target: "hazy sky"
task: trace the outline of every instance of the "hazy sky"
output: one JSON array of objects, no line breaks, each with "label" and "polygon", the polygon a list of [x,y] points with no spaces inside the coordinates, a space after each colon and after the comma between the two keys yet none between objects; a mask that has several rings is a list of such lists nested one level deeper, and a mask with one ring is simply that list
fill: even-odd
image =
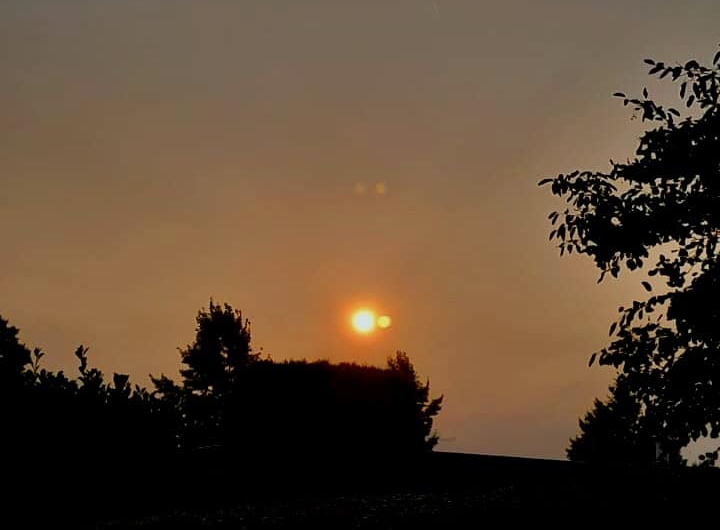
[{"label": "hazy sky", "polygon": [[[398,348],[407,351],[416,367],[447,400],[437,423],[445,450],[561,458],[581,416],[606,389],[610,371],[586,366],[590,352],[603,346],[617,307],[639,293],[636,281],[596,284],[598,274],[588,258],[561,259],[548,239],[547,213],[563,205],[535,184],[540,178],[575,169],[607,169],[609,160],[630,157],[642,127],[611,93],[666,90],[646,76],[642,58],[711,60],[719,41],[720,4],[715,0],[555,0],[244,0],[240,1],[124,0],[0,0],[0,313],[18,327],[26,344],[47,350],[47,367],[75,371],[74,349],[80,342],[90,347],[90,360],[108,374],[121,370],[145,385],[148,373],[177,375],[178,348],[193,340],[196,313],[212,297],[241,309],[252,320],[254,344],[276,359],[301,358],[380,364]],[[393,316],[392,328],[361,338],[348,329],[349,311],[362,303]],[[386,187],[383,196],[372,192],[378,182]]]}]

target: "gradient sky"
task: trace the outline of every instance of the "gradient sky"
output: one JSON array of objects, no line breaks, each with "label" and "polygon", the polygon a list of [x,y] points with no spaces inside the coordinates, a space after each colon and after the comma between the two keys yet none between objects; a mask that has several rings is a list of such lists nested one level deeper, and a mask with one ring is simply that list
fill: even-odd
[{"label": "gradient sky", "polygon": [[[640,293],[636,278],[596,284],[598,273],[588,258],[560,258],[548,239],[547,213],[561,206],[537,180],[573,169],[607,169],[609,160],[630,157],[642,127],[612,94],[616,91],[668,93],[644,74],[643,58],[709,61],[717,48],[720,5],[716,0],[554,0],[244,0],[235,2],[207,0],[0,0],[0,313],[21,330],[22,341],[48,351],[46,367],[75,371],[74,349],[80,342],[90,347],[90,361],[107,373],[126,372],[143,385],[149,373],[177,376],[179,348],[192,340],[196,313],[212,297],[241,309],[252,320],[254,344],[276,359],[300,358],[380,364],[398,348],[407,351],[418,370],[446,400],[438,424],[444,450],[561,458],[581,414],[606,392],[610,371],[586,366],[590,352],[606,344],[608,327],[617,307]],[[349,310],[363,302],[394,317],[391,329],[364,338],[352,334],[348,326]],[[385,195],[354,193],[358,183],[372,190],[377,182],[386,185]]]}]

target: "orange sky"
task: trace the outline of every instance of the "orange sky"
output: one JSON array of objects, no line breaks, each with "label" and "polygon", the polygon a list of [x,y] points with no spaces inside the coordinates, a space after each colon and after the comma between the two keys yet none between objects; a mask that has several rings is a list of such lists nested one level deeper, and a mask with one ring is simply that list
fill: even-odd
[{"label": "orange sky", "polygon": [[[596,285],[597,273],[588,259],[560,259],[548,239],[547,213],[561,205],[535,184],[542,177],[575,169],[606,169],[608,160],[631,156],[641,127],[611,94],[617,90],[667,92],[646,77],[642,58],[710,60],[716,49],[720,5],[714,0],[660,1],[464,1],[432,0],[299,0],[187,1],[5,0],[0,5],[0,223],[4,245],[0,262],[0,314],[20,328],[23,341],[46,349],[48,367],[74,370],[73,350],[80,342],[90,347],[91,361],[107,372],[126,371],[144,385],[148,373],[176,375],[179,359],[176,349],[192,340],[196,312],[211,296],[243,310],[253,323],[253,342],[275,359],[300,358],[378,363],[402,348],[446,401],[438,425],[445,450],[562,458],[578,418],[607,387],[609,372],[587,366],[588,354],[604,345],[616,307],[642,292],[631,281]],[[393,317],[391,329],[360,338],[349,331],[349,311],[361,302]],[[386,186],[383,196],[370,192],[378,182]],[[370,191],[357,195],[358,183]]]}]

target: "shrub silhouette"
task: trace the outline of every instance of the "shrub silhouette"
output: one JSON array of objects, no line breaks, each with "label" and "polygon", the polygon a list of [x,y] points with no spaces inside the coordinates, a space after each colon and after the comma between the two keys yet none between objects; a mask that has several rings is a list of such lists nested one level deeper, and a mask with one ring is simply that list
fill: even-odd
[{"label": "shrub silhouette", "polygon": [[[88,366],[87,348],[81,346],[74,352],[79,362],[79,376],[75,379],[68,378],[62,371],[55,373],[40,367],[40,361],[44,354],[38,348],[31,353],[17,338],[17,329],[9,326],[6,320],[0,318],[0,356],[1,361],[0,412],[2,432],[0,451],[9,460],[4,470],[4,479],[14,487],[5,499],[7,509],[33,509],[39,491],[49,519],[60,520],[64,512],[71,512],[76,519],[123,509],[129,499],[139,500],[150,486],[140,478],[151,469],[158,469],[174,451],[173,411],[145,390],[137,386],[131,388],[128,375],[114,374],[112,383],[106,383],[100,370]],[[43,513],[28,511],[24,515],[39,517]],[[84,500],[81,506],[74,506],[70,500]]]}]

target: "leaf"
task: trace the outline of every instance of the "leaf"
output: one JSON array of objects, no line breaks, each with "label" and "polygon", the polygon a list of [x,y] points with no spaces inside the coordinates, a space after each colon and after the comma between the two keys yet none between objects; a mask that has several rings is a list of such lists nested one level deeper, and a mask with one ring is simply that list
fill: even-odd
[{"label": "leaf", "polygon": [[690,107],[693,103],[695,99],[696,98],[692,95],[690,95],[686,103],[687,107]]},{"label": "leaf", "polygon": [[620,92],[617,92],[613,94],[614,97],[618,97],[625,98],[626,96],[625,94]]},{"label": "leaf", "polygon": [[593,364],[596,358],[597,353],[593,353],[590,358],[588,364],[589,368]]},{"label": "leaf", "polygon": [[616,328],[617,324],[617,322],[613,322],[610,327],[609,334],[609,336],[612,336]]},{"label": "leaf", "polygon": [[540,186],[544,185],[553,181],[555,179],[549,178],[544,178],[538,182],[538,186]]},{"label": "leaf", "polygon": [[684,99],[686,91],[687,86],[687,82],[683,82],[681,85],[680,90],[680,97]]},{"label": "leaf", "polygon": [[646,291],[650,292],[652,289],[650,282],[644,281],[642,282],[641,283],[643,287],[644,287]]},{"label": "leaf", "polygon": [[719,64],[720,62],[720,51],[718,51],[715,55],[713,59],[713,64]]},{"label": "leaf", "polygon": [[648,96],[648,91],[646,87],[644,87],[643,90],[643,97],[647,98]]},{"label": "leaf", "polygon": [[655,61],[651,59],[644,59],[644,63],[648,64],[649,65],[654,65],[655,63]]}]

